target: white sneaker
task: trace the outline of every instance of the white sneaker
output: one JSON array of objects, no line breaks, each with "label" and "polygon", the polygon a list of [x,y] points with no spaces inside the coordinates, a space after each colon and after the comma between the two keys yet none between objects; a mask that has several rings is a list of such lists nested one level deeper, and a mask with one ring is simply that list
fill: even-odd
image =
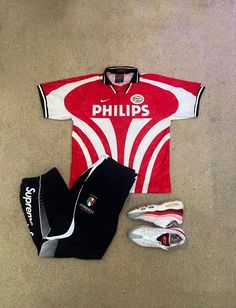
[{"label": "white sneaker", "polygon": [[137,219],[145,221],[150,222],[156,225],[164,228],[173,226],[174,225],[178,224],[178,225],[182,224],[183,220],[183,213],[184,205],[182,201],[174,200],[176,201],[171,201],[158,204],[154,204],[140,207],[136,209],[132,210],[127,213],[128,217],[132,219]]},{"label": "white sneaker", "polygon": [[183,230],[179,228],[168,228],[166,229],[153,227],[143,226],[139,226],[129,231],[128,236],[129,239],[136,244],[143,247],[151,247],[160,248],[165,250],[182,245],[185,243],[186,238]]}]

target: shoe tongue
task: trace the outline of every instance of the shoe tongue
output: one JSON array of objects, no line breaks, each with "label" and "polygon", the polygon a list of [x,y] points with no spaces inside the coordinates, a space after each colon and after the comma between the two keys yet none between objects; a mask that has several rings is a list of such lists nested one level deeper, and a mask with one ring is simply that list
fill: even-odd
[{"label": "shoe tongue", "polygon": [[170,246],[170,243],[169,234],[168,233],[160,235],[157,239],[159,242],[160,240],[162,244],[166,246]]}]

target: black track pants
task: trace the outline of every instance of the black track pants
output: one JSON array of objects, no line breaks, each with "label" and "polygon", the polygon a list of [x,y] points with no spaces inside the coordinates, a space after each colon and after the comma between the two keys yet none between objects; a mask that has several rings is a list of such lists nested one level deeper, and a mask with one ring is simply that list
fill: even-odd
[{"label": "black track pants", "polygon": [[109,157],[103,156],[75,182],[70,191],[55,167],[45,174],[39,177],[23,179],[21,186],[20,199],[23,211],[34,242],[41,257],[72,257],[84,259],[101,259],[112,240],[116,232],[120,212],[135,180],[136,175],[134,170],[126,167],[118,163]]}]

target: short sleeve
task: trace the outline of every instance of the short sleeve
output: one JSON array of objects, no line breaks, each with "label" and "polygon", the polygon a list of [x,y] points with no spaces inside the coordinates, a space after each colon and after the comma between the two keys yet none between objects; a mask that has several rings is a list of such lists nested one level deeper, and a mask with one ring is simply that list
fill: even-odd
[{"label": "short sleeve", "polygon": [[60,120],[66,120],[71,118],[70,115],[69,111],[66,109],[65,104],[65,86],[66,86],[64,81],[54,81],[56,82],[43,83],[38,85],[37,87],[38,89],[44,116],[46,118]]},{"label": "short sleeve", "polygon": [[199,106],[201,95],[202,94],[205,87],[202,83],[186,81],[179,80],[177,84],[170,90],[175,96],[178,102],[178,107],[176,111],[172,116],[172,120],[185,119],[197,117],[199,112]]},{"label": "short sleeve", "polygon": [[[149,83],[161,88],[166,91],[172,93],[173,97],[177,104],[174,106],[178,109],[175,108],[172,113],[171,119],[174,120],[192,118],[198,116],[200,99],[202,94],[205,87],[202,83],[189,81],[168,77],[155,74],[143,74],[141,80]],[[172,108],[166,102],[166,108]]]}]

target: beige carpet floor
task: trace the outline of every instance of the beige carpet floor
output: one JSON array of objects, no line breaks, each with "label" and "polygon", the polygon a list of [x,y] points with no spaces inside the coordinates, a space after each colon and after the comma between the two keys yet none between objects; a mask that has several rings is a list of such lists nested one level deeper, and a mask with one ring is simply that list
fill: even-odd
[{"label": "beige carpet floor", "polygon": [[[1,108],[0,113],[0,206],[1,210],[0,221],[1,234],[0,243],[0,308],[20,307],[29,308],[39,307],[52,308],[66,307],[91,308],[103,308],[216,307],[236,307],[235,276],[235,243],[235,173],[236,167],[235,152],[235,52],[236,48],[235,17],[236,1],[190,0],[167,1],[141,0],[120,1],[104,0],[69,0],[65,1],[47,0],[1,0],[0,65]],[[207,85],[202,97],[199,118],[172,122],[171,167],[173,192],[168,195],[134,195],[130,196],[122,213],[117,234],[102,261],[85,261],[73,259],[40,259],[37,255],[28,232],[18,198],[20,181],[23,177],[36,176],[56,165],[68,184],[71,152],[70,146],[71,122],[44,120],[36,87],[37,83],[102,71],[107,65],[134,65],[142,72],[152,72],[187,80],[199,81]],[[153,249],[141,249],[127,240],[126,232],[136,224],[126,218],[127,209],[135,206],[162,200],[172,197],[181,198],[186,204],[184,228],[188,237],[188,244],[183,248],[167,252]]]}]

